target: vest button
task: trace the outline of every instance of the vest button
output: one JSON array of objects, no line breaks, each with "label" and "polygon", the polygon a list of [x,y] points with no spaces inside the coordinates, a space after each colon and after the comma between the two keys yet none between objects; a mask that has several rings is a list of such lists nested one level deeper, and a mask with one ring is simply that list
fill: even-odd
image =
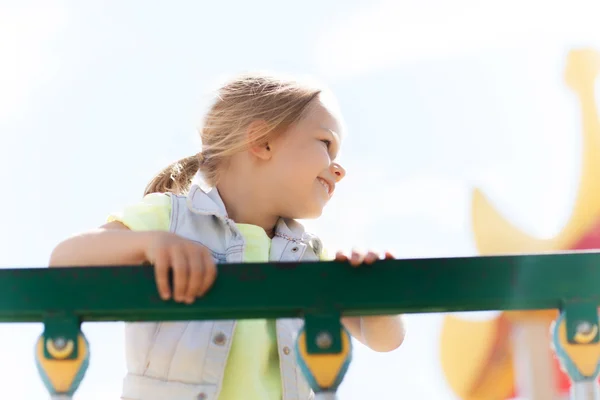
[{"label": "vest button", "polygon": [[213,338],[213,343],[217,345],[222,346],[226,343],[227,338],[225,334],[221,332],[218,332]]},{"label": "vest button", "polygon": [[289,355],[291,351],[289,347],[287,346],[286,345],[283,349],[283,351],[285,355]]}]

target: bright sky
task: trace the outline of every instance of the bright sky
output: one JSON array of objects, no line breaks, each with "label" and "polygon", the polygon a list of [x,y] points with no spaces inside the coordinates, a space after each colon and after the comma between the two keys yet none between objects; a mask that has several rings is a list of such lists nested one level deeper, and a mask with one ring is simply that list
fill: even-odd
[{"label": "bright sky", "polygon": [[[401,257],[473,255],[475,251],[470,231],[469,200],[471,187],[481,185],[503,212],[525,230],[544,237],[557,232],[567,218],[577,182],[580,145],[579,108],[562,81],[564,55],[571,47],[583,45],[600,49],[600,31],[597,26],[600,4],[594,0],[543,1],[539,0],[376,0],[279,2],[274,0],[203,2],[122,1],[108,0],[101,2],[0,0],[0,179],[3,183],[0,266],[44,266],[54,245],[66,236],[102,224],[107,213],[139,199],[146,183],[162,166],[198,150],[197,128],[211,88],[226,74],[259,68],[315,75],[329,83],[339,98],[350,131],[342,157],[349,174],[321,221],[308,223],[332,249],[356,246],[390,249]],[[374,354],[358,344],[354,363],[339,393],[341,399],[454,399],[444,382],[438,359],[439,315],[409,316],[409,336],[401,349],[389,354]],[[44,390],[33,363],[33,345],[42,325],[1,325],[0,398],[44,398]],[[118,398],[124,370],[122,324],[87,324],[83,327],[92,344],[92,364],[76,398],[82,400]]]}]

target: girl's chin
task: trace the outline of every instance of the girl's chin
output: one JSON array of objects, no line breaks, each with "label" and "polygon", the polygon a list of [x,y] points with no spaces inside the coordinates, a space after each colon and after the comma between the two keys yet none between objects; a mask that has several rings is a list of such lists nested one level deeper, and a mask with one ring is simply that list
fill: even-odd
[{"label": "girl's chin", "polygon": [[305,210],[303,214],[303,216],[296,218],[299,219],[315,219],[320,217],[323,213],[324,208],[325,204],[321,203],[322,204],[317,204],[309,210]]}]

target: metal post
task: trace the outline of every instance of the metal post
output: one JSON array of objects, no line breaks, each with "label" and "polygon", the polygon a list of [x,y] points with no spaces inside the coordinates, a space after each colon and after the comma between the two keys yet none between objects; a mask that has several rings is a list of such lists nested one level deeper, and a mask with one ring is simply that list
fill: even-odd
[{"label": "metal post", "polygon": [[514,358],[515,377],[519,394],[524,398],[531,400],[559,400],[556,392],[554,375],[552,369],[552,355],[548,348],[548,323],[542,320],[534,319],[530,321],[522,320],[516,322],[513,328]]},{"label": "metal post", "polygon": [[574,382],[571,388],[571,399],[584,400],[593,400],[600,399],[600,388],[596,381],[588,381]]},{"label": "metal post", "polygon": [[335,392],[317,392],[319,393],[315,393],[315,400],[339,400],[339,399]]}]

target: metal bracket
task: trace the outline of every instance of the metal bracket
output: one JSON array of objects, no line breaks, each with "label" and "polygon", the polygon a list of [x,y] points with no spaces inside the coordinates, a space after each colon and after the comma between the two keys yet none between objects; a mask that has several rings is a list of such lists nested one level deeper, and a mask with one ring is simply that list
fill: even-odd
[{"label": "metal bracket", "polygon": [[598,305],[592,302],[569,302],[563,306],[560,314],[552,327],[552,346],[563,370],[565,371],[572,383],[571,394],[571,399],[599,399],[600,394],[597,382],[600,371],[600,350]]},{"label": "metal bracket", "polygon": [[565,318],[568,344],[592,344],[600,342],[600,334],[599,330],[600,324],[598,312],[598,304],[590,302],[571,302],[564,304],[562,310],[564,313]]},{"label": "metal bracket", "polygon": [[44,337],[44,356],[49,359],[77,359],[78,355],[78,337],[81,331],[81,320],[77,317],[73,315],[46,315],[43,322],[44,326],[43,339]]},{"label": "metal bracket", "polygon": [[337,311],[333,311],[322,313],[312,313],[305,315],[306,346],[308,354],[337,354],[342,351],[341,322],[341,314]]}]

